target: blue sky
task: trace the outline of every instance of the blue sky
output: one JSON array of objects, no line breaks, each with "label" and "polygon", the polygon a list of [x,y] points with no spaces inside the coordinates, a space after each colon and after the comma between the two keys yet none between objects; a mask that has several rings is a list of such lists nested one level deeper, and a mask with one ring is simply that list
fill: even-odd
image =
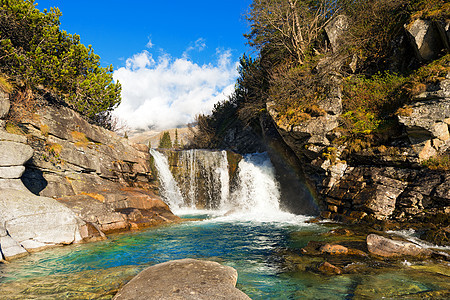
[{"label": "blue sky", "polygon": [[85,45],[93,45],[95,53],[100,55],[102,64],[106,65],[113,64],[115,68],[123,66],[127,58],[144,49],[149,41],[154,45],[154,52],[161,50],[175,57],[180,57],[187,48],[194,46],[197,40],[202,39],[207,46],[199,53],[192,51],[190,54],[195,63],[208,63],[215,58],[216,48],[231,49],[235,60],[246,50],[244,34],[248,31],[247,24],[243,17],[251,2],[250,0],[228,0],[222,1],[212,0],[185,0],[157,1],[151,0],[141,1],[93,0],[89,1],[81,0],[74,1],[64,0],[36,0],[37,8],[41,10],[52,7],[58,7],[63,14],[60,20],[62,29],[70,33],[75,33],[80,35]]},{"label": "blue sky", "polygon": [[102,66],[113,64],[115,70],[114,77],[123,85],[122,103],[114,114],[132,128],[145,128],[154,127],[162,129],[178,126],[192,121],[197,113],[208,113],[216,102],[225,99],[231,92],[237,75],[236,64],[240,56],[249,50],[243,34],[248,32],[248,26],[244,16],[252,0],[233,0],[217,1],[196,0],[148,1],[56,0],[36,1],[38,9],[57,7],[62,11],[61,29],[73,34],[79,34],[84,45],[92,45],[96,54],[100,55]]}]

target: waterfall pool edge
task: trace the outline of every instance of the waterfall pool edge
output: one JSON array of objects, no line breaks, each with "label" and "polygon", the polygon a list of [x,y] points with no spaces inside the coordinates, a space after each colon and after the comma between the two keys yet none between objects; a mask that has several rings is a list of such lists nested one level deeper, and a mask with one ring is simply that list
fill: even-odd
[{"label": "waterfall pool edge", "polygon": [[442,274],[448,266],[414,262],[407,264],[398,262],[365,272],[335,276],[326,276],[309,269],[303,265],[314,265],[314,261],[302,261],[298,251],[309,242],[321,237],[333,227],[327,224],[308,224],[302,221],[274,222],[261,222],[249,220],[227,219],[215,216],[199,221],[189,221],[178,224],[136,232],[111,235],[108,240],[87,244],[81,244],[46,250],[0,266],[0,299],[64,299],[68,298],[95,299],[111,299],[118,289],[142,270],[148,266],[163,262],[187,257],[215,261],[235,268],[239,274],[237,287],[253,299],[342,299],[381,296],[393,298],[449,290],[448,275]]}]

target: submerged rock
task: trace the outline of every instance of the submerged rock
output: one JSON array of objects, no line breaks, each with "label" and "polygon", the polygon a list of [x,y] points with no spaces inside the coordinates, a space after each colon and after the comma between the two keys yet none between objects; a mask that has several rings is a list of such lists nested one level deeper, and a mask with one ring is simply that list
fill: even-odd
[{"label": "submerged rock", "polygon": [[321,253],[324,253],[334,255],[344,255],[348,254],[349,250],[348,248],[340,245],[334,244],[326,244],[320,248]]},{"label": "submerged rock", "polygon": [[389,239],[375,234],[369,234],[367,237],[367,246],[370,253],[380,256],[385,257],[396,257],[407,256],[426,257],[431,255],[432,251],[428,249],[423,248],[417,245],[410,242]]},{"label": "submerged rock", "polygon": [[327,262],[323,262],[318,268],[318,270],[322,273],[326,275],[338,275],[342,274],[342,270],[339,268]]},{"label": "submerged rock", "polygon": [[236,270],[230,267],[221,265],[215,262],[190,259],[183,259],[181,260],[171,261],[151,266],[140,273],[121,289],[113,299],[117,300],[134,299],[132,300],[147,299],[251,299],[235,287],[237,280],[237,274]]}]

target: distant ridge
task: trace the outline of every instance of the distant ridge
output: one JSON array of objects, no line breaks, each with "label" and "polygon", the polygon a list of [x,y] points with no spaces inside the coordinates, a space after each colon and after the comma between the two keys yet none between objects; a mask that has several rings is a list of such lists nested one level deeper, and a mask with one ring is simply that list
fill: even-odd
[{"label": "distant ridge", "polygon": [[160,131],[156,130],[140,131],[139,130],[131,131],[127,133],[130,141],[137,143],[148,145],[151,143],[151,148],[156,148],[163,133],[163,132],[168,131],[170,135],[172,142],[175,140],[175,131],[178,130],[178,138],[180,145],[185,145],[189,142],[193,135],[193,131],[188,127],[184,127],[180,128],[176,128],[168,129]]}]

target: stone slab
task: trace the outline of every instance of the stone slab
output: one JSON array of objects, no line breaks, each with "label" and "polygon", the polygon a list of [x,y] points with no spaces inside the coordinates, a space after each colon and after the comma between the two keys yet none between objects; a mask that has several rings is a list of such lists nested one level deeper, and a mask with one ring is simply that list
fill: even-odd
[{"label": "stone slab", "polygon": [[11,166],[9,167],[0,167],[0,178],[7,179],[17,179],[21,177],[25,170],[25,167],[23,166]]},{"label": "stone slab", "polygon": [[33,155],[33,149],[28,145],[20,143],[7,141],[0,141],[0,166],[20,166],[25,164]]},{"label": "stone slab", "polygon": [[1,129],[0,130],[0,141],[9,141],[13,142],[22,143],[24,144],[27,143],[27,139],[26,136],[14,134],[9,133]]},{"label": "stone slab", "polygon": [[0,177],[0,190],[5,189],[9,189],[27,192],[31,194],[28,190],[24,185],[20,179],[1,179]]},{"label": "stone slab", "polygon": [[5,259],[11,259],[20,257],[28,254],[28,252],[16,241],[9,236],[2,236],[4,237],[0,237],[0,249],[2,254]]},{"label": "stone slab", "polygon": [[[80,219],[67,207],[53,199],[49,198],[36,196],[28,192],[6,189],[7,190],[0,190],[0,221],[4,226],[10,237],[20,244],[24,243],[23,246],[28,249],[39,248],[44,244],[54,245],[65,244],[81,241],[81,236],[79,232],[79,227],[85,223]],[[33,240],[35,243],[26,240]]]},{"label": "stone slab", "polygon": [[225,266],[215,262],[190,259],[183,259],[181,260],[171,261],[149,267],[140,273],[121,289],[113,299],[118,300],[131,299],[135,300],[144,299],[240,299],[251,299],[246,295],[235,287],[237,280],[237,271],[231,267]]}]

